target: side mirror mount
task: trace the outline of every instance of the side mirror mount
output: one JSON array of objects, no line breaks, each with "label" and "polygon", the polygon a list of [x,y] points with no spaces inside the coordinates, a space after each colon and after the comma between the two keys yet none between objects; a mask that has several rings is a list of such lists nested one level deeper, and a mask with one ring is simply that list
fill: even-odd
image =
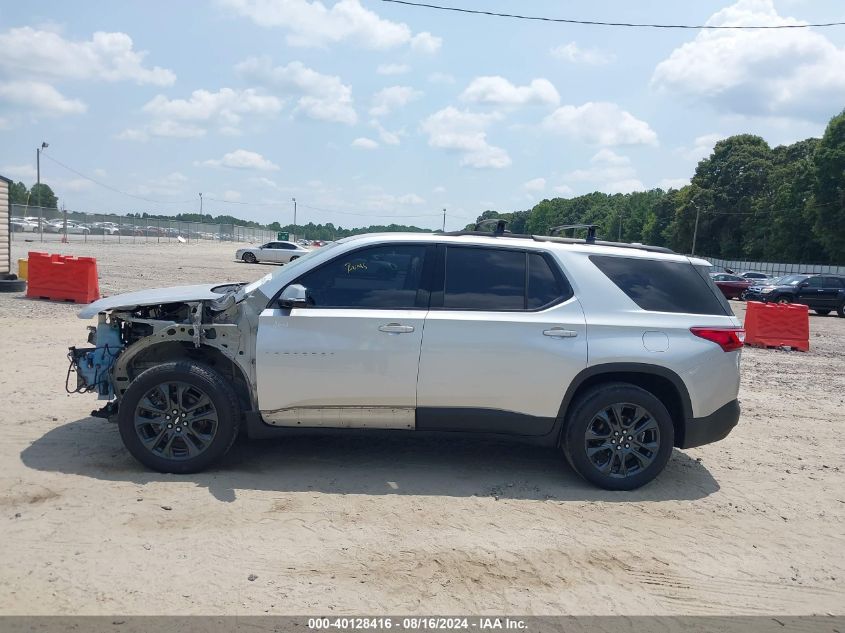
[{"label": "side mirror mount", "polygon": [[307,289],[303,286],[299,284],[293,284],[286,287],[282,292],[278,301],[279,305],[284,308],[304,308],[308,306],[307,293]]}]

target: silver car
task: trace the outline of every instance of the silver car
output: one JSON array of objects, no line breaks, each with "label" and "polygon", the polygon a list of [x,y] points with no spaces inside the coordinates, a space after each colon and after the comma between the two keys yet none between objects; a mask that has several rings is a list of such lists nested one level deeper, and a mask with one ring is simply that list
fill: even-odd
[{"label": "silver car", "polygon": [[244,262],[252,264],[262,262],[280,263],[283,264],[288,263],[310,252],[309,250],[295,243],[284,241],[272,241],[260,246],[237,249],[235,258]]}]

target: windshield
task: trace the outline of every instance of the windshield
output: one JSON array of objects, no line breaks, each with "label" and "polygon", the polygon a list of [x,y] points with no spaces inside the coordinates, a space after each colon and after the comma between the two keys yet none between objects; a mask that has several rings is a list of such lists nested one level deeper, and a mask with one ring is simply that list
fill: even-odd
[{"label": "windshield", "polygon": [[796,285],[808,277],[805,275],[787,275],[770,281],[772,285]]},{"label": "windshield", "polygon": [[282,271],[287,272],[293,268],[297,268],[314,256],[320,253],[324,253],[338,245],[334,242],[321,247],[313,249],[306,254],[299,257],[280,267],[274,271],[243,287],[242,296],[250,293],[264,284],[271,280],[276,276],[282,273]]}]

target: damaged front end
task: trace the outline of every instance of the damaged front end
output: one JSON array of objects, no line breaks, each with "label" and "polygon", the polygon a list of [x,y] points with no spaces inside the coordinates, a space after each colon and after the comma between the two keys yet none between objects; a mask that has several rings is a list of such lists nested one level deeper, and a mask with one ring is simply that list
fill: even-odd
[{"label": "damaged front end", "polygon": [[[88,347],[70,347],[68,355],[70,363],[65,387],[69,393],[97,393],[98,399],[107,401],[106,406],[91,415],[114,420],[119,409],[121,399],[131,382],[145,370],[167,361],[191,360],[203,362],[231,380],[246,409],[250,409],[254,399],[251,376],[254,350],[249,333],[257,322],[257,315],[264,306],[258,300],[253,308],[249,300],[238,302],[235,297],[243,284],[230,284],[221,286],[197,286],[130,293],[98,301],[85,308],[79,315],[84,318],[96,315],[98,320],[96,327],[89,327]],[[76,374],[74,387],[71,372]]]}]

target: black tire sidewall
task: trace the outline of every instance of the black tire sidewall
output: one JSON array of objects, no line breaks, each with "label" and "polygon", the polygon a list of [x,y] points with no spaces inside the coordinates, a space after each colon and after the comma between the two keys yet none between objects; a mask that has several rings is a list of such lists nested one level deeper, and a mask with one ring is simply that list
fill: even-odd
[{"label": "black tire sidewall", "polygon": [[[118,416],[118,427],[124,444],[133,457],[150,469],[164,473],[188,474],[201,471],[222,458],[234,442],[240,426],[240,411],[237,397],[227,379],[205,364],[189,361],[178,361],[160,364],[144,371],[132,382],[121,400]],[[144,447],[134,428],[134,413],[139,400],[155,385],[169,381],[179,381],[194,385],[204,391],[209,397],[217,410],[218,420],[217,434],[208,448],[196,457],[185,460],[170,460],[153,454]]]},{"label": "black tire sidewall", "polygon": [[[633,490],[642,486],[654,479],[664,468],[672,454],[674,439],[674,427],[669,412],[660,400],[649,392],[637,386],[624,383],[609,383],[594,387],[578,398],[567,414],[563,446],[567,459],[577,473],[585,479],[602,488],[609,490]],[[657,457],[643,472],[624,478],[614,478],[600,473],[589,461],[584,446],[584,437],[587,427],[595,414],[603,408],[616,403],[629,403],[641,406],[648,410],[657,422],[660,435],[660,446]]]},{"label": "black tire sidewall", "polygon": [[252,253],[245,253],[242,257],[242,261],[243,261],[250,264],[255,263],[257,263],[257,259],[255,255]]},{"label": "black tire sidewall", "polygon": [[845,302],[844,302],[838,306],[836,310],[839,317],[845,318]]}]

